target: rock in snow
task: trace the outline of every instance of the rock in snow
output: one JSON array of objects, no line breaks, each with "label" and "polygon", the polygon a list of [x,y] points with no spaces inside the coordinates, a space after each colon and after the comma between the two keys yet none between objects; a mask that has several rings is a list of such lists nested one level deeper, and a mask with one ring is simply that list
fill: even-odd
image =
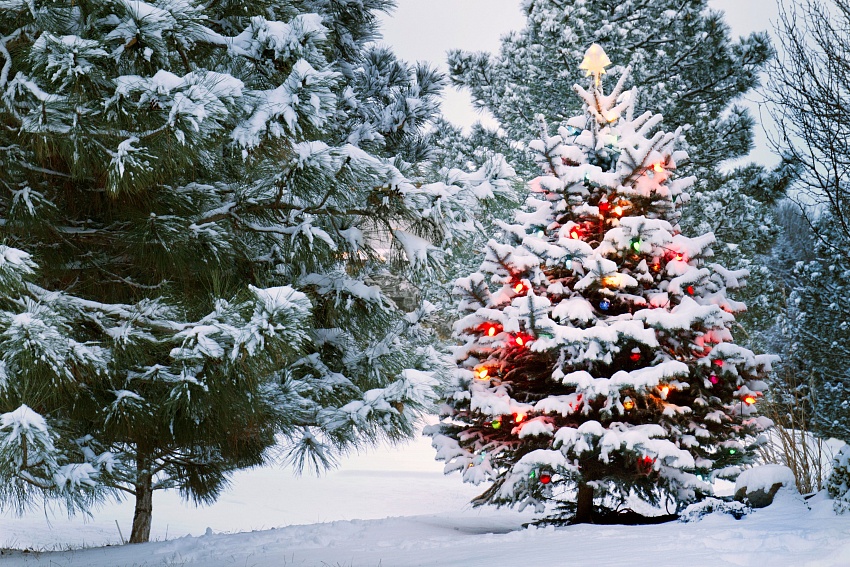
[{"label": "rock in snow", "polygon": [[783,487],[796,491],[796,479],[791,469],[787,466],[771,464],[759,466],[746,470],[739,475],[735,487],[735,499],[741,501],[747,500],[753,508],[762,508],[768,506],[772,503],[777,492]]}]

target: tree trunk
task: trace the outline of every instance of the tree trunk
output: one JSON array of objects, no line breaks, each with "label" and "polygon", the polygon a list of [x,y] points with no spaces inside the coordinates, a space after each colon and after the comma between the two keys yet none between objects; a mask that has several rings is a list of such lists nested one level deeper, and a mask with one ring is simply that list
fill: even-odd
[{"label": "tree trunk", "polygon": [[582,523],[591,523],[592,519],[594,487],[584,482],[580,482],[578,487],[577,504],[576,513],[573,522],[577,524]]},{"label": "tree trunk", "polygon": [[142,543],[149,542],[152,518],[152,496],[153,492],[152,483],[152,476],[147,459],[139,456],[137,459],[137,475],[135,485],[135,507],[132,528],[129,543]]}]

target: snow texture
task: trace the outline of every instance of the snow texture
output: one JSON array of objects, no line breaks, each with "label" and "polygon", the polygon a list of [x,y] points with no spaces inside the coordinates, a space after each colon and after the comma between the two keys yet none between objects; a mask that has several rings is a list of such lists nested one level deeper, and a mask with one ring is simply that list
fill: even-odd
[{"label": "snow texture", "polygon": [[789,487],[796,487],[796,481],[793,471],[785,465],[768,464],[754,467],[746,470],[741,473],[736,480],[735,489],[736,492],[745,487],[748,493],[759,490],[769,491],[776,484]]},{"label": "snow texture", "polygon": [[71,567],[94,567],[183,565],[187,567],[227,567],[244,564],[260,567],[338,565],[412,567],[454,567],[527,563],[530,548],[537,564],[564,565],[564,550],[569,549],[569,566],[618,567],[627,562],[664,567],[798,567],[802,566],[839,567],[850,564],[850,516],[836,516],[822,493],[806,504],[780,493],[772,506],[752,512],[739,521],[724,513],[707,514],[699,521],[648,526],[578,526],[540,529],[521,526],[533,517],[527,511],[470,509],[466,503],[474,490],[443,476],[425,439],[413,445],[349,458],[341,470],[322,478],[290,476],[290,472],[269,468],[238,474],[232,490],[213,507],[195,508],[181,504],[176,494],[157,495],[154,505],[159,515],[155,522],[154,543],[50,552],[45,550],[120,543],[114,520],[120,517],[125,537],[133,503],[110,505],[96,512],[92,520],[64,518],[61,514],[47,519],[40,509],[22,518],[0,515],[0,547],[29,548],[37,552],[3,551],[3,567],[24,567],[53,564]]}]

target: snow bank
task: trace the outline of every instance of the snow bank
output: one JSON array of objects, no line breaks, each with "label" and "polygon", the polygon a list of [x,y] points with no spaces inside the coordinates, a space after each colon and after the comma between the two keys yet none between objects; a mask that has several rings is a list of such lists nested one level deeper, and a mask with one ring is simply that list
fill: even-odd
[{"label": "snow bank", "polygon": [[164,542],[52,553],[5,553],[2,559],[3,567],[58,565],[70,567],[160,566],[169,565],[216,567],[247,565],[258,567],[341,565],[360,567],[380,565],[396,567],[460,567],[527,564],[533,549],[533,564],[605,567],[620,567],[627,564],[667,567],[730,567],[755,566],[788,567],[810,566],[835,567],[850,565],[850,518],[810,510],[801,502],[783,498],[772,507],[754,511],[739,521],[727,514],[711,514],[694,523],[672,523],[649,526],[605,526],[583,525],[560,528],[522,528],[531,516],[508,510],[466,510],[461,513],[346,521],[295,526],[248,533],[216,534],[211,530],[200,537],[186,537]]},{"label": "snow bank", "polygon": [[741,488],[746,488],[749,493],[758,490],[768,491],[776,484],[780,484],[784,486],[792,487],[796,486],[796,480],[792,471],[787,466],[781,465],[770,464],[755,467],[744,471],[738,476],[735,487],[736,494]]}]

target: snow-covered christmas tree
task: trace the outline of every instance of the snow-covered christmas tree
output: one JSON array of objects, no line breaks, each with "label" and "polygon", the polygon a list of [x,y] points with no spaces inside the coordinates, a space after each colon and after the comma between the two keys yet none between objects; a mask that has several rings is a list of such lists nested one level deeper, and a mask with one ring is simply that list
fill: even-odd
[{"label": "snow-covered christmas tree", "polygon": [[459,471],[467,483],[493,482],[474,503],[534,507],[552,520],[580,522],[601,521],[636,498],[654,505],[679,506],[711,493],[713,479],[733,477],[752,459],[759,433],[770,421],[754,415],[771,357],[754,353],[733,343],[730,328],[745,306],[727,297],[727,290],[742,286],[747,272],[727,270],[711,261],[713,234],[685,237],[676,224],[693,178],[676,178],[675,169],[687,156],[676,148],[679,133],[656,131],[662,116],[648,112],[635,116],[636,92],[623,89],[629,73],[624,73],[610,94],[605,94],[600,83],[609,60],[600,46],[593,44],[580,65],[592,79],[590,88],[574,87],[584,104],[584,114],[568,120],[552,137],[541,117],[539,139],[531,143],[545,174],[530,183],[531,193],[514,224],[501,223],[501,232],[488,242],[481,270],[456,282],[461,317],[455,324],[458,369],[442,410],[442,421],[427,431],[447,472]]}]

